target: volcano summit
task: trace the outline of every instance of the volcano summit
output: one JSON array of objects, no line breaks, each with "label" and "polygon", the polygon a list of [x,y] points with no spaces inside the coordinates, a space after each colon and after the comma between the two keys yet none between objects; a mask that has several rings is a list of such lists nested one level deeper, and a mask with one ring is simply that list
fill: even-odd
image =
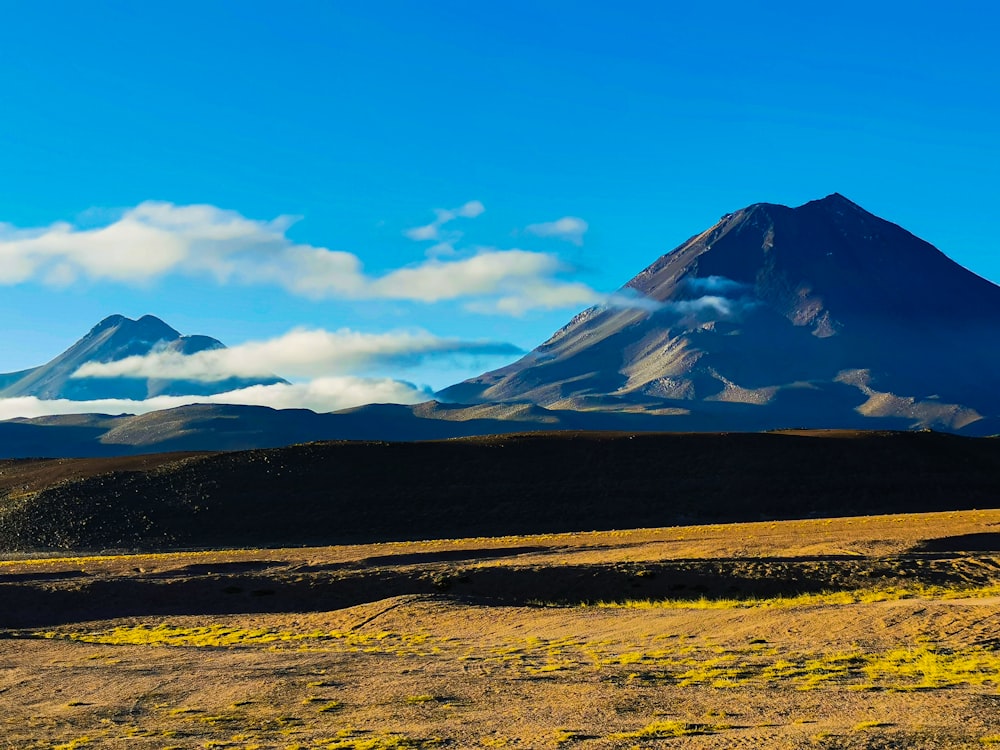
[{"label": "volcano summit", "polygon": [[1000,288],[953,262],[936,248],[894,224],[874,216],[838,193],[795,208],[761,202],[730,214],[642,270],[612,298],[619,302],[586,310],[518,362],[443,390],[441,398],[460,403],[527,402],[553,410],[677,415],[681,420],[664,419],[662,429],[767,429],[795,427],[929,427],[980,434],[997,432],[1000,406]]}]

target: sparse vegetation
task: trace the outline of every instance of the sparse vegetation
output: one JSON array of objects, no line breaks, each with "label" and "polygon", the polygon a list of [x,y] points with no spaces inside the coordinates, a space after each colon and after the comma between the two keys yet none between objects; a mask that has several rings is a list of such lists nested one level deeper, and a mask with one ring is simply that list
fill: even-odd
[{"label": "sparse vegetation", "polygon": [[1000,596],[1000,584],[981,586],[946,586],[915,583],[904,587],[884,587],[839,591],[829,591],[769,597],[674,599],[653,599],[599,602],[591,606],[602,608],[655,609],[729,609],[752,608],[785,608],[819,606],[836,606],[896,601],[909,599],[946,600],[969,598],[983,598]]},{"label": "sparse vegetation", "polygon": [[[370,632],[326,631],[294,632],[263,628],[247,629],[214,624],[196,627],[183,627],[161,624],[154,626],[122,626],[106,631],[44,631],[36,634],[40,637],[116,646],[136,645],[167,647],[222,648],[245,648],[265,646],[272,648],[295,648],[299,650],[315,649],[388,654],[402,656],[410,654],[423,655],[428,649],[429,634],[403,634],[387,631]],[[310,685],[323,687],[326,683],[320,681]]]},{"label": "sparse vegetation", "polygon": [[672,720],[666,720],[652,722],[641,729],[633,732],[620,733],[612,735],[612,739],[626,739],[647,740],[666,739],[685,736],[713,734],[726,730],[729,726],[710,724],[694,723]]},{"label": "sparse vegetation", "polygon": [[[1000,722],[991,711],[1000,682],[995,623],[1000,606],[1000,556],[900,554],[892,533],[914,533],[894,519],[846,519],[754,526],[778,552],[769,551],[750,532],[724,527],[452,542],[425,542],[343,550],[191,553],[147,559],[125,556],[0,562],[0,574],[42,597],[75,591],[76,580],[58,578],[60,570],[82,568],[112,587],[130,580],[133,568],[194,575],[268,558],[246,590],[282,587],[265,581],[278,564],[380,597],[379,586],[399,569],[420,582],[431,565],[446,572],[457,588],[463,576],[516,590],[526,579],[582,591],[611,579],[623,593],[654,584],[668,593],[676,582],[667,569],[709,571],[726,580],[700,598],[667,595],[584,606],[526,606],[513,596],[501,606],[444,597],[400,597],[327,612],[150,615],[0,631],[0,653],[25,679],[6,688],[4,726],[10,746],[28,749],[105,747],[267,749],[494,747],[686,747],[726,740],[759,746],[960,747],[1000,745]],[[782,594],[774,573],[792,565],[825,581],[838,570],[885,571],[885,575],[849,576],[826,590]],[[907,519],[924,530],[962,523],[960,536],[1000,522],[1000,511]],[[821,558],[826,548],[809,542],[811,533],[839,551],[846,543],[896,545],[894,556]],[[738,570],[780,590],[772,595],[720,595]],[[732,540],[760,545],[752,558],[712,559]],[[211,597],[189,603],[209,607],[226,598],[226,580],[214,579]],[[55,668],[62,691],[43,699],[42,685]],[[474,558],[475,550],[520,550],[514,555]],[[95,692],[93,680],[119,687]],[[199,680],[175,679],[196,669]]]}]

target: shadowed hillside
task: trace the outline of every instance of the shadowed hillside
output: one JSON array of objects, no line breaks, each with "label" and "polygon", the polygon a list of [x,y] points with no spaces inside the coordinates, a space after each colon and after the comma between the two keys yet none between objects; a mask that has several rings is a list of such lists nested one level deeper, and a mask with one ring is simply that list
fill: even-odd
[{"label": "shadowed hillside", "polygon": [[995,506],[1000,477],[1000,441],[930,433],[782,433],[778,434],[535,434],[415,443],[315,443],[268,450],[113,459],[0,461],[0,548],[9,550],[296,545],[646,527],[705,522],[973,508]]}]

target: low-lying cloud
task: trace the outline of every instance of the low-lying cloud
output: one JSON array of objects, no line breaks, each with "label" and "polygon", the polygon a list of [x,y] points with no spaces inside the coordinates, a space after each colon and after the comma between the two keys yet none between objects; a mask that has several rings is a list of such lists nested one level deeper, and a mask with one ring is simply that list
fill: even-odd
[{"label": "low-lying cloud", "polygon": [[752,293],[752,286],[725,277],[712,275],[705,277],[687,277],[679,283],[682,298],[659,301],[644,296],[629,288],[608,296],[604,303],[609,308],[642,310],[652,314],[677,316],[683,324],[700,324],[716,321],[727,321],[738,320],[745,312],[758,304]]},{"label": "low-lying cloud", "polygon": [[516,295],[504,296],[485,303],[471,303],[466,307],[477,312],[502,314],[518,316],[531,309],[551,309],[597,305],[610,309],[642,311],[651,314],[675,315],[686,323],[704,323],[719,320],[735,320],[742,316],[743,312],[756,304],[747,285],[719,276],[701,278],[691,277],[682,283],[682,294],[696,296],[660,301],[645,296],[633,289],[628,288],[609,294],[597,292],[585,284],[565,284],[555,289],[525,284]]},{"label": "low-lying cloud", "polygon": [[263,341],[253,341],[222,349],[213,349],[186,355],[172,350],[155,351],[141,356],[132,356],[108,362],[88,362],[73,374],[73,378],[160,378],[212,382],[235,378],[267,377],[275,373],[288,378],[313,378],[334,375],[356,374],[361,371],[386,367],[403,368],[421,364],[429,359],[447,357],[508,357],[523,353],[518,347],[504,342],[463,340],[437,337],[425,331],[396,331],[378,334],[364,333],[346,329],[331,332],[319,329],[296,329],[279,337]]},{"label": "low-lying cloud", "polygon": [[694,294],[703,295],[726,295],[730,296],[747,294],[753,288],[749,285],[720,275],[711,275],[705,277],[689,276],[683,279],[682,284],[684,288]]},{"label": "low-lying cloud", "polygon": [[208,396],[160,396],[144,400],[108,399],[81,401],[61,399],[46,400],[30,397],[0,399],[0,420],[71,414],[140,414],[198,403],[264,406],[280,409],[303,408],[322,413],[373,403],[388,403],[411,404],[429,400],[433,396],[430,391],[407,382],[386,378],[364,378],[352,376],[319,378],[305,383],[261,385]]},{"label": "low-lying cloud", "polygon": [[[103,227],[81,228],[63,222],[40,228],[24,229],[0,223],[0,286],[35,281],[58,287],[91,280],[143,286],[171,274],[210,278],[219,284],[278,285],[293,294],[313,299],[398,300],[431,303],[449,300],[468,300],[468,309],[503,313],[516,309],[519,314],[533,307],[551,308],[559,298],[567,300],[566,306],[576,304],[582,284],[559,278],[569,270],[555,255],[519,249],[480,248],[467,256],[444,252],[414,265],[392,269],[378,276],[366,273],[361,259],[355,254],[292,241],[286,231],[297,219],[286,215],[270,221],[250,220],[237,212],[206,205],[179,206],[168,202],[146,202],[127,210],[115,221]],[[440,239],[440,227],[455,218],[477,216],[485,209],[477,200],[456,209],[439,212],[434,223],[408,231],[415,239]],[[518,290],[535,289],[542,299],[535,306]],[[518,305],[499,302],[510,297],[525,297]]]}]

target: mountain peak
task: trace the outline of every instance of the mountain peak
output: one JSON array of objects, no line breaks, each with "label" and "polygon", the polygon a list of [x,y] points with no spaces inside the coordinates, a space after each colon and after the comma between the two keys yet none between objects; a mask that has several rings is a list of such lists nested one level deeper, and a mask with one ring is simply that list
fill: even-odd
[{"label": "mountain peak", "polygon": [[134,320],[120,314],[112,314],[101,321],[89,332],[88,337],[96,337],[104,335],[125,336],[154,342],[159,340],[172,341],[181,337],[180,333],[160,319],[152,315],[145,315],[138,319]]},{"label": "mountain peak", "polygon": [[846,209],[850,209],[866,216],[876,217],[851,200],[839,193],[835,192],[820,199],[813,200],[806,203],[796,209],[819,208],[837,213],[841,213]]},{"label": "mountain peak", "polygon": [[135,321],[137,324],[149,326],[149,325],[164,326],[168,325],[164,321],[157,317],[147,313]]},{"label": "mountain peak", "polygon": [[822,204],[843,204],[845,203],[854,206],[858,205],[838,192],[834,192],[821,199],[811,202],[816,202]]},{"label": "mountain peak", "polygon": [[796,207],[760,202],[734,212],[653,262],[625,285],[624,290],[647,301],[645,308],[595,307],[579,315],[521,361],[442,391],[442,398],[463,401],[524,401],[561,409],[704,410],[706,414],[740,413],[755,428],[805,423],[844,426],[871,415],[957,429],[983,416],[1000,414],[1000,399],[992,387],[1000,376],[1000,288],[965,269],[901,227],[868,212],[837,192]]},{"label": "mountain peak", "polygon": [[160,319],[152,315],[147,314],[135,321],[129,321],[137,334],[141,335],[149,339],[174,340],[180,337],[180,333]]},{"label": "mountain peak", "polygon": [[120,325],[129,319],[122,315],[118,314],[113,314],[103,319],[95,326],[91,329],[91,333],[97,333]]},{"label": "mountain peak", "polygon": [[727,213],[722,217],[721,222],[736,219],[747,219],[759,211],[768,212],[775,210],[782,212],[790,212],[797,213],[804,210],[820,208],[826,211],[841,212],[847,207],[866,215],[872,215],[857,204],[838,192],[834,192],[822,198],[814,199],[797,206],[791,206],[779,203],[759,202],[751,204],[742,209]]}]

